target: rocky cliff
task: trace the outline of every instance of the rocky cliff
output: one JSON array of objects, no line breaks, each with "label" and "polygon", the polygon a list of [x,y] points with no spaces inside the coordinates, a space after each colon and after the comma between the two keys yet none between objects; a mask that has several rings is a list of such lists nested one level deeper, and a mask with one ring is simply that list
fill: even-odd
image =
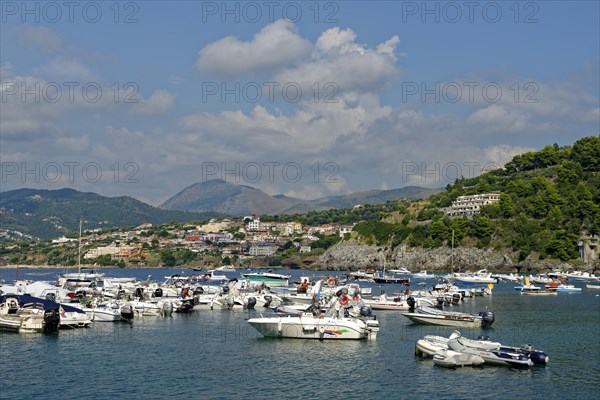
[{"label": "rocky cliff", "polygon": [[312,267],[317,269],[343,271],[368,270],[366,269],[383,270],[385,260],[385,269],[405,268],[411,271],[425,270],[434,272],[451,271],[452,267],[454,271],[475,271],[481,269],[486,269],[491,272],[544,272],[555,269],[570,270],[576,269],[587,270],[591,268],[580,265],[573,265],[552,260],[540,261],[529,259],[517,264],[518,253],[508,251],[497,251],[493,249],[463,248],[455,248],[453,258],[451,249],[446,247],[427,249],[402,246],[392,249],[382,247],[363,245],[351,240],[352,241],[343,241],[332,247],[315,262]]}]

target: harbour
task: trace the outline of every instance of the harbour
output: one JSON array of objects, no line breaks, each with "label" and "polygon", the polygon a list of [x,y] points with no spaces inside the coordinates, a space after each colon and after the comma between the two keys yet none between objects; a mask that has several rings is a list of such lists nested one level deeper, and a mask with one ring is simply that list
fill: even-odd
[{"label": "harbour", "polygon": [[[375,314],[381,326],[376,340],[341,341],[265,338],[248,324],[247,319],[270,315],[268,310],[207,310],[173,314],[168,317],[136,317],[132,323],[95,323],[88,328],[64,330],[52,335],[0,333],[0,380],[11,384],[2,386],[2,399],[76,397],[97,398],[128,398],[135,394],[154,399],[177,396],[217,398],[263,397],[272,398],[326,398],[403,397],[423,399],[432,397],[497,399],[518,396],[526,398],[586,398],[600,386],[600,299],[596,292],[584,289],[579,293],[560,293],[556,296],[521,296],[510,283],[500,283],[494,286],[493,295],[466,299],[451,310],[476,313],[483,309],[493,310],[497,318],[491,329],[460,329],[464,337],[476,337],[484,332],[494,341],[513,344],[534,343],[550,355],[548,366],[523,369],[495,366],[450,370],[434,366],[432,359],[415,357],[415,342],[426,335],[450,336],[454,328],[413,324],[399,312],[379,310]],[[181,270],[116,269],[107,271],[107,276],[144,278],[151,274],[182,274]],[[389,294],[405,290],[406,286],[366,284],[375,294],[384,289]],[[24,278],[37,276],[50,270],[31,269],[19,271]],[[15,379],[14,372],[24,367],[37,372],[28,374],[28,379]],[[291,270],[278,272],[291,275],[291,282],[310,272]],[[2,276],[7,280],[14,278],[14,270],[2,269]],[[314,275],[328,275],[327,271],[316,271]]]}]

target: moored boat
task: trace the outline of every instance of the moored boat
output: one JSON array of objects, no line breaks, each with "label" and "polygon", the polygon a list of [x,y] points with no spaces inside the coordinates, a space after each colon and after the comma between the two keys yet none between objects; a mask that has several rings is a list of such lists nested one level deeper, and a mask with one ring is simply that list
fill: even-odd
[{"label": "moored boat", "polygon": [[463,353],[457,352],[449,349],[445,349],[437,352],[433,355],[433,363],[439,366],[449,368],[453,368],[465,366],[480,366],[484,363],[484,359],[478,355],[474,354]]},{"label": "moored boat", "polygon": [[379,329],[379,321],[375,319],[365,318],[354,318],[320,317],[305,313],[299,316],[285,316],[252,318],[248,320],[249,324],[266,337],[285,338],[311,339],[330,340],[342,340],[346,339],[357,340],[364,339],[375,340]]}]

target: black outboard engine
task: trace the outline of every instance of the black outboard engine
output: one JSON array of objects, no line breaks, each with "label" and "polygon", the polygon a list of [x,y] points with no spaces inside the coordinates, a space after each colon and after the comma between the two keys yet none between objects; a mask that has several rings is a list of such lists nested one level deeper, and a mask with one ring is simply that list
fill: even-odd
[{"label": "black outboard engine", "polygon": [[367,305],[363,305],[365,306],[360,307],[360,315],[364,317],[370,317],[372,314],[372,308]]},{"label": "black outboard engine", "polygon": [[439,308],[443,308],[444,302],[444,297],[442,296],[438,296],[436,299],[437,303],[437,307]]},{"label": "black outboard engine", "polygon": [[54,293],[47,293],[45,297],[45,299],[53,302],[56,302],[56,294]]},{"label": "black outboard engine", "polygon": [[254,309],[257,302],[256,298],[254,297],[250,297],[248,298],[247,307],[249,309]]},{"label": "black outboard engine", "polygon": [[490,328],[494,321],[495,321],[495,317],[493,312],[491,311],[483,311],[478,314],[482,317],[482,328]]},{"label": "black outboard engine", "polygon": [[182,313],[187,313],[193,310],[194,305],[194,301],[193,299],[189,299],[183,301],[181,306],[179,307],[178,311]]},{"label": "black outboard engine", "polygon": [[163,296],[163,292],[162,288],[157,288],[154,292],[154,297],[161,297]]},{"label": "black outboard engine", "polygon": [[479,341],[490,341],[490,340],[489,336],[485,335],[479,335],[477,339]]},{"label": "black outboard engine", "polygon": [[409,307],[409,312],[414,312],[415,308],[416,302],[414,298],[415,297],[409,296],[407,299],[407,303]]},{"label": "black outboard engine", "polygon": [[143,299],[144,297],[143,292],[144,292],[143,288],[139,287],[135,289],[135,297],[140,297],[138,298]]},{"label": "black outboard engine", "polygon": [[134,317],[134,311],[133,306],[129,305],[131,304],[127,304],[123,306],[122,305],[120,312],[122,318],[128,321],[132,320]]},{"label": "black outboard engine", "polygon": [[58,309],[48,309],[44,311],[44,322],[43,333],[48,334],[58,332],[60,321],[60,315]]},{"label": "black outboard engine", "polygon": [[521,351],[529,356],[530,360],[535,364],[544,365],[548,363],[549,359],[548,355],[544,351],[535,350],[531,344],[525,344],[520,347]]},{"label": "black outboard engine", "polygon": [[272,296],[268,295],[265,295],[264,298],[265,302],[264,307],[269,307],[273,299]]},{"label": "black outboard engine", "polygon": [[452,304],[458,304],[461,299],[461,295],[457,293],[456,293],[452,295]]},{"label": "black outboard engine", "polygon": [[228,286],[224,286],[223,289],[223,293],[225,294],[229,293],[230,290]]}]

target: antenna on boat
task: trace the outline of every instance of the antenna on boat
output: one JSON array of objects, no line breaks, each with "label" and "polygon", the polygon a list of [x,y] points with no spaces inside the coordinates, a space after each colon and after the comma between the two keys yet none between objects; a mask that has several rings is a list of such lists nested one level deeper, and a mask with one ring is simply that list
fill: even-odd
[{"label": "antenna on boat", "polygon": [[81,271],[81,244],[82,226],[82,221],[80,218],[79,231],[78,250],[78,272],[80,275]]},{"label": "antenna on boat", "polygon": [[454,255],[453,251],[454,247],[454,229],[452,229],[451,249],[451,273],[453,273],[453,263]]}]

